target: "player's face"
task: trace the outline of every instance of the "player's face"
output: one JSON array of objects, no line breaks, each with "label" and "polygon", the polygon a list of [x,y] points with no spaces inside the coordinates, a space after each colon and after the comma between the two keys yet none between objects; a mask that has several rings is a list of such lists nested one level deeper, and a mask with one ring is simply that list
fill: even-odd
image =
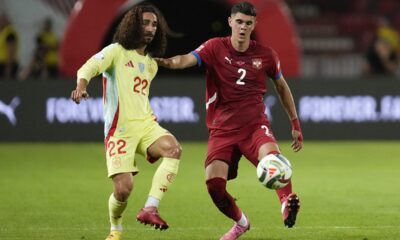
[{"label": "player's face", "polygon": [[157,26],[158,22],[157,21],[157,17],[154,13],[148,12],[144,12],[143,15],[143,26],[144,42],[145,44],[149,44],[153,39],[157,30]]},{"label": "player's face", "polygon": [[228,20],[230,26],[232,30],[232,35],[233,39],[238,41],[241,42],[249,41],[250,40],[250,36],[255,27],[256,22],[256,18],[253,16],[246,15],[242,13],[239,12],[231,16]]}]

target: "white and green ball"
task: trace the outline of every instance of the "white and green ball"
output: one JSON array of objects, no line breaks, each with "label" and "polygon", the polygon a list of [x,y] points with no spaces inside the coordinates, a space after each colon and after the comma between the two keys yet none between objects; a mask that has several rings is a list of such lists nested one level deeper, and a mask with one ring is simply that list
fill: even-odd
[{"label": "white and green ball", "polygon": [[261,159],[257,166],[257,176],[262,185],[270,189],[278,189],[283,187],[287,185],[290,181],[292,174],[292,168],[290,163],[288,159],[286,159],[283,155],[279,154],[270,154]]}]

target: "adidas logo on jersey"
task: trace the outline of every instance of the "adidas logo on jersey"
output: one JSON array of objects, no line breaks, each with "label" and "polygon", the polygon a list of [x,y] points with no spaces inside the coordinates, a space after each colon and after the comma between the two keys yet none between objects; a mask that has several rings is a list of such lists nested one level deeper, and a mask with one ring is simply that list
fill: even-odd
[{"label": "adidas logo on jersey", "polygon": [[131,60],[125,64],[125,66],[134,68],[133,62]]}]

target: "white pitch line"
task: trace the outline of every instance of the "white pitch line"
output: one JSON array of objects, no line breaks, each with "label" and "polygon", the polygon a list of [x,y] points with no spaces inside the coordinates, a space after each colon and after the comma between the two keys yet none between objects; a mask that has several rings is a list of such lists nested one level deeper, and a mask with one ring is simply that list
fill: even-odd
[{"label": "white pitch line", "polygon": [[[0,231],[19,231],[23,230],[34,231],[98,231],[103,229],[101,228],[90,228],[84,227],[80,228],[52,227],[42,227],[36,228],[38,227],[20,228],[22,227],[16,228],[10,228],[0,227]],[[400,226],[395,226],[387,225],[385,226],[299,226],[292,228],[300,230],[306,229],[340,229],[344,230],[349,229],[398,229],[400,228]],[[220,231],[222,227],[172,227],[169,229],[176,231]],[[146,228],[140,227],[139,228],[128,226],[124,228],[125,230],[146,231],[155,231],[155,229],[150,227]],[[283,227],[271,227],[265,226],[267,227],[252,227],[252,230],[263,229],[261,230],[272,229],[286,229]],[[229,226],[226,227],[229,228]]]}]

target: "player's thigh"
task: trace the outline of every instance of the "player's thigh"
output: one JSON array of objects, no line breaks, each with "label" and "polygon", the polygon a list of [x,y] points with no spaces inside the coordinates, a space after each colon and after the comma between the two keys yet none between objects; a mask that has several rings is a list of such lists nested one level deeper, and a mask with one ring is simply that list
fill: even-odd
[{"label": "player's thigh", "polygon": [[232,161],[234,156],[237,152],[237,142],[238,144],[237,133],[240,131],[228,131],[212,130],[209,136],[207,151],[207,156],[205,164],[206,168],[213,160],[219,160],[225,162],[229,165]]},{"label": "player's thigh", "polygon": [[136,173],[139,171],[136,165],[135,158],[135,154],[139,139],[134,137],[126,138],[117,137],[112,136],[108,140],[105,144],[106,144],[106,156],[107,162],[108,176],[111,177],[119,173],[124,173],[128,172],[132,173]]},{"label": "player's thigh", "polygon": [[259,160],[270,152],[273,151],[279,151],[279,146],[278,148],[277,142],[271,129],[268,122],[257,124],[252,125],[247,131],[251,133],[245,140],[240,142],[239,146],[245,157],[255,166],[257,166]]},{"label": "player's thigh", "polygon": [[[167,130],[163,128],[155,121],[151,121],[146,127],[146,131],[139,143],[138,147],[137,152],[145,157],[152,162],[152,161],[164,156],[161,153],[161,149],[165,149],[174,146],[180,146],[178,142],[172,134]],[[151,146],[158,141],[156,140],[160,140],[155,146]]]},{"label": "player's thigh", "polygon": [[[212,131],[209,137],[208,144],[208,149],[205,164],[207,179],[212,178],[211,176],[217,177],[223,177],[229,179],[233,179],[237,177],[238,164],[242,154],[238,147],[237,143],[240,141],[240,136],[238,135],[238,131]],[[227,168],[220,167],[225,166],[226,164]]]},{"label": "player's thigh", "polygon": [[206,168],[205,170],[206,176],[206,180],[208,180],[214,178],[220,178],[227,179],[228,177],[229,165],[224,161],[218,160],[216,159],[210,163]]}]

